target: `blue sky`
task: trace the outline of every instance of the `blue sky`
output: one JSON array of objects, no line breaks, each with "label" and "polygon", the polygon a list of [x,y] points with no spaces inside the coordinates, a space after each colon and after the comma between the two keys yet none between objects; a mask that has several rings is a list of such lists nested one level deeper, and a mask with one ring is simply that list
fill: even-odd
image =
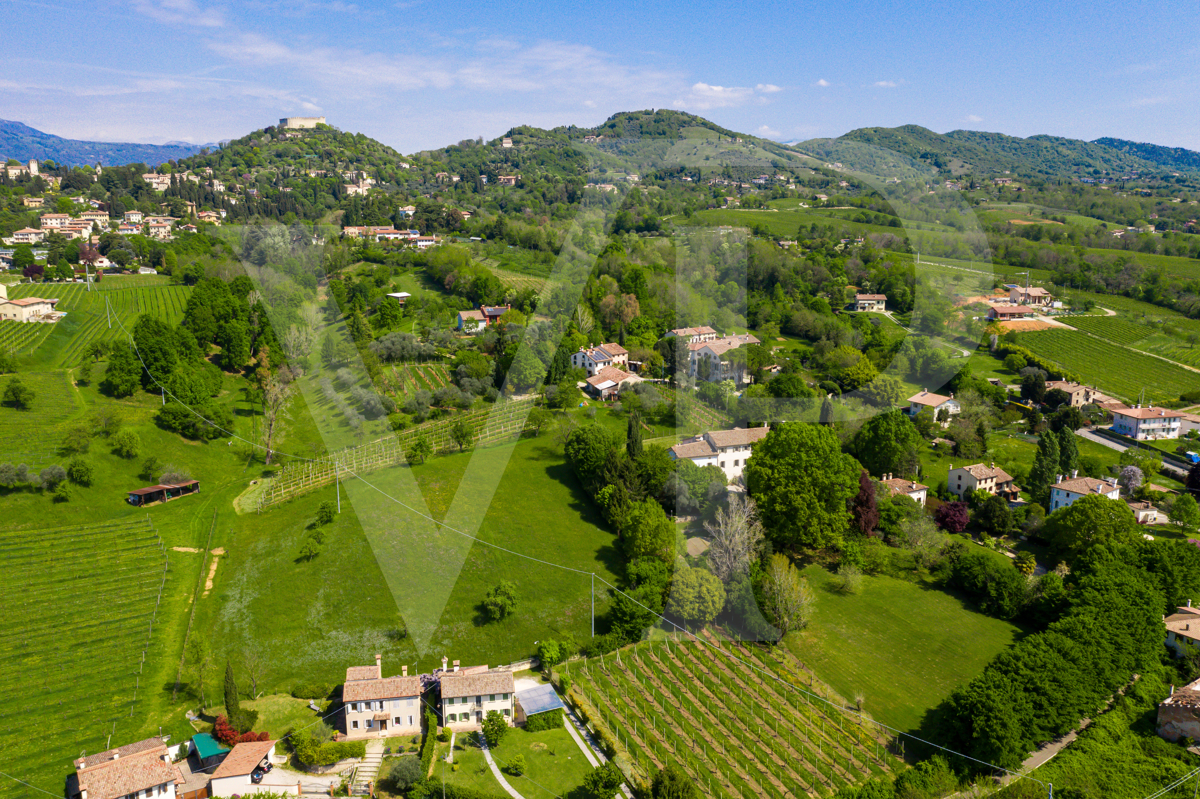
[{"label": "blue sky", "polygon": [[1120,3],[977,3],[877,2],[805,3],[610,2],[569,9],[558,3],[462,3],[451,0],[368,3],[357,0],[80,0],[6,0],[0,75],[0,117],[75,139],[208,142],[242,135],[289,115],[323,115],[343,130],[363,132],[408,153],[476,136],[495,137],[516,124],[592,126],[621,109],[672,108],[691,111],[732,129],[782,140],[835,136],[859,126],[916,123],[940,132],[964,127],[1023,136],[1044,133],[1087,139],[1110,136],[1199,149],[1200,43],[1195,40],[1195,3],[1161,2],[1152,11]]}]

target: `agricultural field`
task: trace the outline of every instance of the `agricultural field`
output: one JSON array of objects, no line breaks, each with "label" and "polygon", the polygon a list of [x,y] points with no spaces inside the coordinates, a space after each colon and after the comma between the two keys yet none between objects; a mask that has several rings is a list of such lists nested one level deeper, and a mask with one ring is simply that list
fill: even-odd
[{"label": "agricultural field", "polygon": [[[56,455],[59,443],[71,425],[83,413],[83,402],[64,372],[53,372],[22,372],[16,375],[24,385],[33,390],[35,398],[30,410],[20,410],[7,406],[0,408],[0,462],[24,463],[33,470],[64,460]],[[0,385],[7,383],[10,377],[0,378]]]},{"label": "agricultural field", "polygon": [[646,641],[599,658],[568,663],[563,670],[573,681],[571,696],[585,700],[584,712],[607,729],[607,735],[645,777],[670,761],[678,761],[706,796],[750,799],[791,797],[836,792],[840,787],[886,773],[899,762],[889,751],[890,739],[878,726],[824,698],[828,691],[813,683],[801,662],[788,649],[720,640],[707,631],[701,639]]},{"label": "agricultural field", "polygon": [[402,404],[405,398],[413,395],[422,390],[432,393],[450,384],[451,380],[448,364],[440,363],[418,363],[398,364],[385,369],[389,392],[398,403]]},{"label": "agricultural field", "polygon": [[1077,329],[1119,344],[1134,346],[1140,341],[1154,334],[1154,328],[1145,325],[1127,321],[1119,317],[1101,316],[1078,316],[1066,318],[1064,321]]},{"label": "agricultural field", "polygon": [[56,309],[67,313],[66,317],[55,324],[26,326],[51,328],[37,346],[37,368],[65,368],[75,366],[80,362],[88,345],[94,341],[112,341],[125,336],[120,326],[130,331],[138,316],[144,312],[176,325],[182,318],[191,287],[162,285],[144,286],[140,283],[135,287],[94,290],[89,292],[84,284],[22,284],[9,291],[12,297],[37,296],[60,299]]},{"label": "agricultural field", "polygon": [[[100,752],[109,740],[127,741],[141,724],[146,695],[154,689],[142,667],[161,618],[157,612],[167,577],[167,557],[150,517],[142,516],[122,521],[53,529],[0,531],[0,549],[11,588],[0,597],[0,636],[4,642],[4,655],[0,660],[0,721],[0,769],[21,774],[39,785],[61,785],[73,760],[81,751]],[[34,796],[17,785],[9,796]],[[36,734],[31,734],[31,719],[36,719]]]},{"label": "agricultural field", "polygon": [[27,323],[13,320],[0,320],[0,350],[15,356],[32,355],[37,348],[54,329],[54,324]]},{"label": "agricultural field", "polygon": [[1200,374],[1168,361],[1127,349],[1081,332],[1062,329],[1050,329],[1018,334],[1018,341],[1020,345],[1078,375],[1082,381],[1126,401],[1136,401],[1145,387],[1145,401],[1161,401],[1177,399],[1181,393],[1200,390]]}]

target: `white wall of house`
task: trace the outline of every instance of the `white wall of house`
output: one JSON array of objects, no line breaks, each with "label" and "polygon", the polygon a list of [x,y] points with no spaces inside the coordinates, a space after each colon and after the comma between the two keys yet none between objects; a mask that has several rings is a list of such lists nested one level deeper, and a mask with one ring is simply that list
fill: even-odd
[{"label": "white wall of house", "polygon": [[[345,730],[348,738],[358,738],[375,736],[404,735],[421,732],[421,711],[419,697],[408,697],[352,702],[345,704]],[[374,717],[382,713],[388,713],[388,719],[383,724]]]},{"label": "white wall of house", "polygon": [[515,722],[514,711],[515,693],[501,693],[462,697],[442,698],[442,711],[443,725],[458,729],[478,727],[489,711],[495,710],[505,717],[510,726]]},{"label": "white wall of house", "polygon": [[1181,418],[1177,415],[1155,416],[1143,419],[1124,415],[1118,411],[1114,411],[1114,421],[1111,429],[1118,433],[1139,440],[1148,440],[1178,438],[1181,431]]}]

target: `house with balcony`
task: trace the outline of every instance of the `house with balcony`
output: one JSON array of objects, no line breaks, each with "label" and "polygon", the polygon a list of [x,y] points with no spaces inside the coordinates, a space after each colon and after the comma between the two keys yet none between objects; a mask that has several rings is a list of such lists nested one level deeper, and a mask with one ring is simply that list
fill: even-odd
[{"label": "house with balcony", "polygon": [[673,338],[677,337],[685,339],[688,344],[711,341],[715,340],[719,337],[716,330],[708,326],[700,326],[696,327],[687,327],[669,330],[664,336],[664,338]]},{"label": "house with balcony", "polygon": [[1009,303],[1017,305],[1033,306],[1043,308],[1051,306],[1053,296],[1045,289],[1041,287],[1030,287],[1010,286]]},{"label": "house with balcony", "polygon": [[989,465],[981,463],[955,468],[951,464],[948,471],[948,488],[950,492],[961,499],[968,490],[980,491],[999,496],[1010,502],[1019,500],[1019,488],[1015,486],[1013,478],[993,463]]},{"label": "house with balcony", "polygon": [[485,666],[460,669],[458,661],[454,661],[453,670],[446,670],[446,659],[444,658],[439,680],[440,702],[443,724],[456,731],[476,730],[480,728],[487,713],[494,710],[500,713],[511,727],[515,721],[515,682],[511,671],[490,670]]},{"label": "house with balcony", "polygon": [[417,734],[421,731],[421,705],[422,685],[420,676],[409,676],[407,666],[401,666],[401,675],[382,678],[382,656],[377,653],[375,665],[348,667],[342,695],[344,712],[344,732],[349,739]]},{"label": "house with balcony", "polygon": [[1069,381],[1056,380],[1058,381],[1046,381],[1045,385],[1047,392],[1054,390],[1063,390],[1070,398],[1070,406],[1079,407],[1090,404],[1096,404],[1108,400],[1108,397],[1092,387]]},{"label": "house with balcony", "polygon": [[886,303],[886,295],[880,294],[856,294],[855,299],[854,310],[858,312],[884,312]]},{"label": "house with balcony", "polygon": [[1180,436],[1183,413],[1163,408],[1156,408],[1152,405],[1145,407],[1137,405],[1132,408],[1112,409],[1113,420],[1112,431],[1137,440],[1175,439]]}]

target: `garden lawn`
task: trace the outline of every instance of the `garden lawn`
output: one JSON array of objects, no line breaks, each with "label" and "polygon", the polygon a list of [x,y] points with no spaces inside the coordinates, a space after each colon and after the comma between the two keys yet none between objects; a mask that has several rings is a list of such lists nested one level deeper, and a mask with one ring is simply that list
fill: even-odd
[{"label": "garden lawn", "polygon": [[[254,728],[255,732],[268,731],[273,739],[279,739],[290,730],[304,728],[319,720],[320,716],[308,707],[308,700],[298,699],[285,694],[275,694],[261,697],[257,699],[243,699],[240,703],[240,708],[254,710],[260,715]],[[212,717],[225,714],[225,709],[221,704],[206,709],[205,715]],[[239,683],[239,690],[244,693],[249,690],[248,682],[243,678]],[[332,723],[337,719],[330,719],[328,723]]]},{"label": "garden lawn", "polygon": [[818,596],[814,621],[804,630],[789,637],[785,644],[823,680],[849,700],[861,693],[865,697],[864,710],[880,721],[906,731],[918,730],[928,713],[960,685],[977,676],[994,657],[1013,643],[1022,633],[1018,626],[977,613],[962,599],[932,587],[895,578],[864,576],[862,592],[854,595],[838,593],[834,588],[835,577],[821,566],[813,565],[803,571]]},{"label": "garden lawn", "polygon": [[[491,755],[501,769],[518,754],[522,755],[527,767],[523,776],[518,777],[505,772],[505,779],[526,799],[553,799],[568,795],[582,784],[584,778],[593,768],[565,728],[531,733],[515,727],[506,734]],[[460,764],[457,773],[446,764],[445,779],[447,783],[471,787],[497,794],[503,790],[492,774],[481,752],[470,735],[459,734],[455,740],[455,762]],[[438,779],[443,763],[435,763],[434,778]]]}]

